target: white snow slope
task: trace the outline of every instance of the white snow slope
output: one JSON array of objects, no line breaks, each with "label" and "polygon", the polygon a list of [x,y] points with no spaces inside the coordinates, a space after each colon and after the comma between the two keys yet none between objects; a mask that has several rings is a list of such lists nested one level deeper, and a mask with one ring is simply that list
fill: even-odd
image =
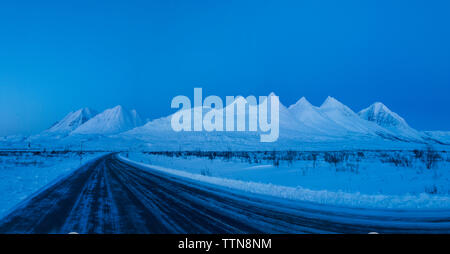
[{"label": "white snow slope", "polygon": [[400,138],[405,138],[406,140],[419,141],[422,139],[421,133],[414,129],[410,127],[404,119],[380,102],[376,102],[367,108],[362,110],[358,113],[360,117],[364,119],[369,121],[374,122],[380,126],[389,130],[395,134]]},{"label": "white snow slope", "polygon": [[345,129],[350,133],[360,134],[369,136],[384,135],[383,137],[387,137],[391,135],[389,131],[378,125],[374,123],[361,118],[354,112],[348,107],[332,97],[328,97],[325,101],[320,107],[319,110],[330,119],[336,123],[336,125],[341,127]]},{"label": "white snow slope", "polygon": [[433,140],[436,140],[445,144],[450,145],[450,131],[427,131],[423,132],[426,136]]},{"label": "white snow slope", "polygon": [[135,110],[128,111],[123,107],[119,105],[113,108],[108,109],[97,115],[73,131],[71,134],[114,134],[126,131],[138,126],[142,124],[142,121],[139,116]]},{"label": "white snow slope", "polygon": [[43,132],[49,134],[53,133],[58,134],[67,134],[71,132],[85,123],[96,115],[97,115],[97,111],[87,108],[83,108],[76,111],[71,112],[68,114],[61,120],[56,123],[50,128]]}]

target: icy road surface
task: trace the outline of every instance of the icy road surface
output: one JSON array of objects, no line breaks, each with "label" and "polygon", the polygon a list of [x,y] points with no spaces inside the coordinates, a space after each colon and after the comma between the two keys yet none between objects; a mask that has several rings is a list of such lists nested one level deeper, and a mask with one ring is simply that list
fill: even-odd
[{"label": "icy road surface", "polygon": [[142,169],[120,159],[113,153],[85,165],[67,177],[34,195],[20,205],[11,213],[0,221],[0,233],[67,233],[71,232],[86,233],[359,233],[366,234],[370,232],[389,233],[450,233],[450,212],[446,210],[385,210],[345,208],[271,198],[261,195],[249,194],[191,180],[154,170]]}]

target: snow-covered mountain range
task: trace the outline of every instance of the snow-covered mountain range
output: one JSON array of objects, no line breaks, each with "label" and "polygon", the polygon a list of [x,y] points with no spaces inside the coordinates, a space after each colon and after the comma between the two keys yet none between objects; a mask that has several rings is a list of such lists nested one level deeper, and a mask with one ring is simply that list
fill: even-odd
[{"label": "snow-covered mountain range", "polygon": [[[128,110],[121,106],[114,107],[97,114],[95,110],[84,108],[70,113],[61,120],[40,134],[23,139],[36,145],[46,146],[50,144],[62,147],[78,146],[80,142],[90,143],[93,148],[142,149],[197,149],[201,150],[260,149],[306,149],[318,147],[333,147],[337,149],[357,148],[380,148],[422,146],[430,144],[444,146],[450,145],[449,132],[421,132],[410,127],[404,119],[379,101],[375,103],[357,113],[333,97],[328,97],[319,108],[308,102],[304,96],[293,105],[286,107],[280,103],[279,117],[280,127],[280,136],[278,141],[273,143],[261,143],[258,133],[246,131],[240,132],[174,132],[171,127],[171,115],[150,121],[144,124],[135,110]],[[202,109],[203,115],[212,109]],[[0,142],[6,143],[8,138],[3,138]]]}]

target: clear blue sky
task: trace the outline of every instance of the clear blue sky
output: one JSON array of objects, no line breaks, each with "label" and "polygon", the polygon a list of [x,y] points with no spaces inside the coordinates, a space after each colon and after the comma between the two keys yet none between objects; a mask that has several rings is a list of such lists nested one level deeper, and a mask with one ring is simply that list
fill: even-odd
[{"label": "clear blue sky", "polygon": [[319,105],[330,94],[357,111],[376,101],[381,101],[405,118],[413,127],[423,130],[450,130],[449,104],[450,86],[450,1],[369,1],[323,1],[319,0],[295,1],[245,1],[241,0],[205,1],[36,1],[5,0],[0,2],[0,135],[36,133],[46,128],[72,110],[87,106],[100,110],[120,104],[137,110],[145,118],[156,118],[171,113],[170,102],[173,97],[180,94],[192,96],[194,87],[203,87],[204,93],[222,96],[231,95],[265,95],[272,91],[279,95],[283,104],[288,105],[305,95],[313,104]]}]

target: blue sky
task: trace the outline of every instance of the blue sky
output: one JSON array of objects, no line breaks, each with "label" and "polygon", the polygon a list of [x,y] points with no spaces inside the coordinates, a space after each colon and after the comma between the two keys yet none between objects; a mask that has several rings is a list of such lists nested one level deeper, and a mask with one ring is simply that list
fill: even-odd
[{"label": "blue sky", "polygon": [[357,111],[376,101],[381,101],[405,118],[413,127],[423,130],[450,130],[449,104],[450,84],[450,62],[449,1],[323,1],[319,0],[295,1],[97,1],[15,1],[0,2],[0,135],[36,133],[46,128],[70,111],[87,106],[100,110],[120,104],[130,108],[136,108],[143,117],[152,119],[171,113],[170,100],[178,94],[193,96],[193,87],[202,87],[206,95],[266,95],[272,91],[279,95],[282,103],[288,106],[304,95],[314,104],[319,105],[329,94]]}]

